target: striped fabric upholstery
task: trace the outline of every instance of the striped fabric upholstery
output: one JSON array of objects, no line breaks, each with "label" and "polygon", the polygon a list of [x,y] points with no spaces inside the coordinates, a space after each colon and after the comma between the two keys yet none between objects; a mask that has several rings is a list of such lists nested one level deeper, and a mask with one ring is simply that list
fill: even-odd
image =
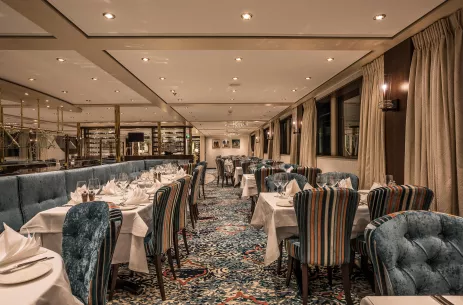
[{"label": "striped fabric upholstery", "polygon": [[106,297],[113,255],[120,232],[123,219],[121,211],[118,209],[110,209],[109,214],[109,220],[110,224],[107,231],[106,236],[100,248],[96,269],[91,286],[91,293],[89,296],[89,304],[93,304],[102,305],[106,304]]},{"label": "striped fabric upholstery", "polygon": [[190,206],[193,206],[197,204],[198,194],[199,194],[200,178],[204,170],[203,166],[197,166],[193,173],[193,176],[191,184],[190,204]]},{"label": "striped fabric upholstery", "polygon": [[[204,185],[205,181],[206,170],[207,168],[208,163],[206,161],[202,161],[198,163],[196,167],[199,166],[203,166],[203,169],[200,181],[201,186],[202,185]],[[193,175],[193,170],[191,174],[188,175]]]},{"label": "striped fabric upholstery", "polygon": [[295,173],[305,176],[307,178],[308,182],[311,186],[316,187],[316,179],[317,175],[321,173],[321,171],[319,168],[313,167],[304,167],[300,166],[298,167],[293,167],[293,168],[292,172]]},{"label": "striped fabric upholstery", "polygon": [[299,238],[288,239],[286,244],[288,253],[292,254],[296,258],[302,263],[321,266],[331,266],[344,264],[350,262],[350,237],[352,230],[353,223],[359,200],[358,194],[355,190],[339,188],[331,188],[327,187],[303,191],[296,194],[294,198],[294,205],[298,224],[299,234]]},{"label": "striped fabric upholstery", "polygon": [[351,178],[351,180],[352,186],[354,190],[358,191],[359,183],[359,178],[355,175],[351,173],[337,172],[329,172],[321,174],[322,176],[331,177],[337,175],[343,179]]},{"label": "striped fabric upholstery", "polygon": [[177,232],[186,227],[186,206],[191,183],[192,179],[192,176],[188,175],[176,181],[181,182],[180,190],[180,194],[178,197],[177,203],[175,207],[174,214],[174,232]]},{"label": "striped fabric upholstery", "polygon": [[156,192],[153,207],[153,230],[151,240],[153,253],[159,255],[166,252],[172,245],[173,223],[172,219],[174,212],[174,208],[177,202],[180,191],[181,182],[175,181],[170,184],[162,187]]},{"label": "striped fabric upholstery", "polygon": [[185,164],[181,165],[181,166],[188,175],[192,175],[193,171],[195,167],[195,164],[191,163],[187,163],[189,164]]},{"label": "striped fabric upholstery", "polygon": [[265,183],[265,178],[276,173],[283,172],[285,171],[282,169],[276,169],[272,168],[262,167],[254,172],[257,187],[258,193],[259,195],[262,190],[263,192],[267,191],[267,189]]}]

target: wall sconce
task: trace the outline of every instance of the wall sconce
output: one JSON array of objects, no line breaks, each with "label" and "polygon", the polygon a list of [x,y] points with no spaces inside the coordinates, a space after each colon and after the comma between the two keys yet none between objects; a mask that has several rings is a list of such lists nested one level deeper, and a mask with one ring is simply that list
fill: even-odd
[{"label": "wall sconce", "polygon": [[268,140],[272,140],[273,138],[273,136],[269,130],[267,133],[267,138]]},{"label": "wall sconce", "polygon": [[297,121],[294,121],[292,122],[293,126],[293,134],[300,134],[301,132],[302,120],[298,125]]},{"label": "wall sconce", "polygon": [[385,75],[384,78],[384,82],[381,86],[382,98],[379,104],[379,108],[382,109],[383,112],[388,111],[397,111],[398,109],[398,104],[399,100],[397,99],[392,100],[391,95],[392,83],[392,79],[390,75]]},{"label": "wall sconce", "polygon": [[260,137],[256,136],[255,141],[255,143],[259,143],[259,138]]}]

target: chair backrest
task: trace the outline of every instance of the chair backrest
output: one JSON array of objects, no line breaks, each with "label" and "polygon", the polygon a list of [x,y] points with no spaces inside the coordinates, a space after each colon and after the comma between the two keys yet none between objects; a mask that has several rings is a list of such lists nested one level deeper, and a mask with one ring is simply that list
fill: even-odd
[{"label": "chair backrest", "polygon": [[351,173],[339,172],[327,172],[320,175],[327,177],[328,178],[334,177],[338,177],[342,179],[346,179],[349,178],[351,179],[351,183],[354,190],[358,191],[359,183],[359,178],[355,175]]},{"label": "chair backrest", "polygon": [[193,173],[193,176],[191,185],[190,202],[190,206],[196,205],[199,192],[200,180],[201,175],[204,170],[203,166],[197,166]]},{"label": "chair backrest", "polygon": [[3,223],[5,223],[13,229],[19,231],[24,224],[19,202],[18,181],[16,176],[5,177],[0,177],[0,187],[1,191],[0,202],[0,233],[4,231]]},{"label": "chair backrest", "polygon": [[286,175],[289,182],[295,178],[297,182],[300,189],[303,190],[304,186],[308,182],[306,177],[302,175],[295,173],[276,173],[265,178],[267,191],[271,192],[275,192],[278,190],[277,189],[275,185],[274,180],[277,175]]},{"label": "chair backrest", "polygon": [[233,173],[236,168],[237,167],[241,167],[242,164],[241,159],[234,159],[233,162]]},{"label": "chair backrest", "polygon": [[197,166],[203,166],[203,169],[202,174],[200,178],[200,185],[204,185],[205,181],[205,178],[207,166],[208,163],[206,161],[202,161],[198,163]]},{"label": "chair backrest", "polygon": [[436,294],[445,295],[463,295],[463,218],[441,213],[426,211],[403,211],[383,216],[374,220],[365,229],[365,238],[368,254],[372,263],[380,295],[432,295]]},{"label": "chair backrest", "polygon": [[308,182],[311,186],[316,187],[316,181],[317,175],[321,173],[321,169],[314,167],[310,167],[296,166],[295,168],[294,166],[292,172],[297,173],[306,177],[308,181]]},{"label": "chair backrest", "polygon": [[153,209],[153,228],[152,241],[154,253],[155,254],[159,255],[166,252],[172,245],[173,224],[174,208],[177,202],[180,191],[181,182],[175,181],[168,185],[164,186],[157,190],[154,198]]},{"label": "chair backrest", "polygon": [[118,209],[110,209],[109,214],[109,226],[107,230],[105,238],[102,243],[99,252],[99,256],[94,276],[92,280],[91,297],[91,304],[98,305],[105,305],[107,300],[106,296],[111,269],[111,264],[117,241],[121,230],[123,217],[122,216],[122,212]]},{"label": "chair backrest", "polygon": [[294,171],[298,166],[297,164],[286,164],[286,163],[281,166],[286,170],[292,167]]},{"label": "chair backrest", "polygon": [[294,206],[299,230],[300,252],[301,261],[310,265],[327,266],[341,265],[350,262],[350,239],[354,218],[356,213],[359,200],[358,193],[354,190],[342,188],[333,188],[327,187],[303,191],[296,194],[294,198]]},{"label": "chair backrest", "polygon": [[220,158],[217,158],[216,160],[217,174],[219,177],[223,177],[225,173],[224,160]]},{"label": "chair backrest", "polygon": [[73,295],[79,299],[85,305],[89,304],[89,300],[92,280],[96,271],[100,248],[106,236],[109,225],[109,209],[107,203],[98,201],[77,205],[71,208],[66,215],[62,232],[62,256],[65,264],[65,268],[69,278],[71,288]]},{"label": "chair backrest", "polygon": [[261,167],[263,168],[258,169],[254,172],[257,188],[258,193],[259,195],[261,191],[266,191],[265,178],[276,173],[283,172],[284,172],[284,170],[265,167]]},{"label": "chair backrest", "polygon": [[249,167],[251,163],[250,161],[243,161],[241,164],[243,170],[243,174],[249,174]]},{"label": "chair backrest", "polygon": [[196,166],[192,163],[188,163],[186,164],[182,164],[181,166],[188,175],[192,175],[193,171],[193,170],[195,167]]},{"label": "chair backrest", "polygon": [[180,194],[176,203],[174,211],[174,217],[173,221],[174,225],[174,234],[180,230],[186,227],[186,207],[192,179],[192,175],[187,175],[182,178],[177,180],[177,181],[181,183],[180,188]]},{"label": "chair backrest", "polygon": [[406,185],[396,185],[398,186],[383,187],[377,188],[369,192],[368,197],[368,202],[370,217],[371,220],[391,213],[408,210],[429,210],[431,204],[434,196],[433,191],[425,187]]}]

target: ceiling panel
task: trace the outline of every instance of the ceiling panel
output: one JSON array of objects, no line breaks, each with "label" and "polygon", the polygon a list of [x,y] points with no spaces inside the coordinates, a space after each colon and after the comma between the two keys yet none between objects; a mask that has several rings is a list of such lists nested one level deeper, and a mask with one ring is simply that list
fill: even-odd
[{"label": "ceiling panel", "polygon": [[[443,2],[445,0],[393,0],[383,1],[361,0],[312,0],[294,0],[283,3],[279,0],[254,1],[244,0],[227,1],[207,0],[186,1],[182,0],[111,0],[82,0],[78,1],[62,0],[49,0],[49,2],[89,35],[211,35],[215,36],[232,35],[240,36],[261,35],[269,36],[276,35],[346,36],[378,36],[391,37],[418,19]],[[377,14],[386,14],[387,18],[379,22],[372,19]],[[240,17],[246,11],[253,15],[251,20],[245,21]],[[116,15],[115,19],[109,20],[102,16],[106,11]]]},{"label": "ceiling panel", "polygon": [[[23,51],[14,50],[10,51],[0,51],[0,77],[7,80],[51,95],[74,104],[103,104],[144,103],[149,104],[149,102],[134,91],[123,84],[111,75],[106,72],[74,51]],[[64,58],[65,62],[59,62],[56,58]],[[32,77],[33,81],[29,80]],[[91,80],[95,78],[98,80]]]},{"label": "ceiling panel", "polygon": [[[318,50],[308,51],[181,51],[122,51],[109,51],[115,58],[168,103],[286,103],[290,104],[295,102],[344,69],[368,53],[370,51],[340,51],[332,50],[322,51]],[[330,57],[335,59],[330,62],[326,61]],[[238,57],[242,58],[241,62],[235,61]],[[143,61],[142,58],[148,58],[150,61]]]},{"label": "ceiling panel", "polygon": [[0,2],[0,35],[26,36],[50,36],[47,32],[35,24],[1,1]]}]

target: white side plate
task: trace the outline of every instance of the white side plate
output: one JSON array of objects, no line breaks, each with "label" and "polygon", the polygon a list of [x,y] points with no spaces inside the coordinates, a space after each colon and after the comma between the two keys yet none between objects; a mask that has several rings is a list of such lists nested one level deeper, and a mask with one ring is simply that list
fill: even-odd
[{"label": "white side plate", "polygon": [[33,280],[42,276],[48,273],[52,268],[52,264],[45,262],[38,262],[38,263],[20,270],[11,273],[5,274],[0,274],[0,284],[7,285],[17,284],[27,282]]}]

